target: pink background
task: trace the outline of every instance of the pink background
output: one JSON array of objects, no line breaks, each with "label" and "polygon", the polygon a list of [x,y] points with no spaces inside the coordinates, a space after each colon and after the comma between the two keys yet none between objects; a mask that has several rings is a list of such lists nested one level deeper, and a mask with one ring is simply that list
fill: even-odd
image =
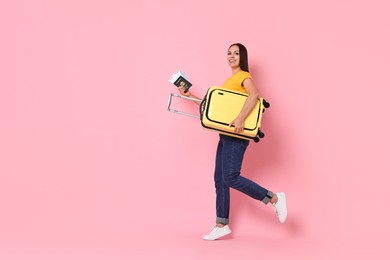
[{"label": "pink background", "polygon": [[[142,1],[98,0],[26,1],[0,1],[0,259],[288,259],[367,259],[389,259],[390,254],[385,242],[390,234],[388,201],[390,129],[388,111],[390,52],[388,1],[373,0],[217,1],[190,0]],[[177,90],[167,80],[178,68],[182,69],[193,84],[193,92],[202,96],[211,85],[220,85],[231,74],[225,58],[228,45],[240,41],[248,47],[251,70],[260,93],[272,104],[263,121],[266,138],[259,144],[251,144],[244,161],[243,174],[270,189],[288,193],[289,218],[284,225],[279,224],[272,209],[237,192],[232,193],[231,225],[234,235],[221,241],[206,242],[201,239],[215,221],[213,175],[214,154],[218,138],[216,134],[202,129],[197,120],[166,112],[168,94]],[[177,101],[175,107],[196,113],[196,105]]]}]

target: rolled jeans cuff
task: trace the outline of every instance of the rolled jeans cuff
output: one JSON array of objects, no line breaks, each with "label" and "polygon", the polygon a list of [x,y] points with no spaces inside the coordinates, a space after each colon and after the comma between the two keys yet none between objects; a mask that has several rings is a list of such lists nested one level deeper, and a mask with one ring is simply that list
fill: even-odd
[{"label": "rolled jeans cuff", "polygon": [[224,224],[225,225],[229,224],[229,219],[225,218],[223,218],[217,217],[216,222],[216,223],[220,224]]},{"label": "rolled jeans cuff", "polygon": [[272,191],[268,191],[266,197],[265,195],[264,199],[260,200],[265,204],[268,204],[273,196],[273,192]]}]

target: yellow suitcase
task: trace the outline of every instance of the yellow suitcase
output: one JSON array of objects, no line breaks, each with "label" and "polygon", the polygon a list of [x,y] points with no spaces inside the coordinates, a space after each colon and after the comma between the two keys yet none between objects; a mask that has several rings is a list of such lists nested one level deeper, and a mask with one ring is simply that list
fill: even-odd
[{"label": "yellow suitcase", "polygon": [[263,137],[263,135],[259,129],[261,125],[261,120],[265,105],[270,106],[260,98],[251,112],[247,117],[244,124],[244,131],[238,134],[234,132],[234,127],[228,126],[239,114],[246,100],[248,95],[243,93],[217,87],[211,87],[208,91],[200,106],[201,122],[202,126],[208,129],[215,130],[223,134],[240,138],[257,140],[257,136]]},{"label": "yellow suitcase", "polygon": [[[222,134],[244,139],[251,140],[251,139],[258,143],[259,138],[263,138],[264,134],[260,130],[262,116],[264,109],[269,107],[269,104],[262,98],[260,98],[251,112],[247,117],[244,124],[244,131],[238,134],[234,132],[234,127],[229,127],[229,125],[239,114],[246,100],[248,95],[243,93],[230,90],[214,86],[209,89],[204,99],[200,100],[183,96],[176,94],[171,94],[168,105],[168,111],[198,118],[201,120],[201,124],[204,128],[214,130]],[[200,116],[195,115],[176,110],[170,108],[172,95],[178,97],[201,102],[200,107]]]}]

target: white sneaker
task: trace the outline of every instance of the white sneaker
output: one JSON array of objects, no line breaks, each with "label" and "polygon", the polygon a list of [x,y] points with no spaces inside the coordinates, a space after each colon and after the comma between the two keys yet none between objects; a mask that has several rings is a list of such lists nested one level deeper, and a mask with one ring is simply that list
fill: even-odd
[{"label": "white sneaker", "polygon": [[277,213],[278,217],[280,222],[283,223],[286,221],[287,216],[287,212],[286,197],[284,192],[279,192],[281,193],[276,193],[278,200],[277,202],[273,204],[275,212]]},{"label": "white sneaker", "polygon": [[210,241],[215,240],[231,233],[232,232],[228,225],[224,225],[226,226],[220,227],[214,226],[211,230],[210,234],[203,236],[203,239],[206,240]]}]

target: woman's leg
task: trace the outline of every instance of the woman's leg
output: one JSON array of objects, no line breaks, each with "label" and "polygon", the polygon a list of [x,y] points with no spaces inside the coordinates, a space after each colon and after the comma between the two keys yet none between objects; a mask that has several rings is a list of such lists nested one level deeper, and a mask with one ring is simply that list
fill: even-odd
[{"label": "woman's leg", "polygon": [[270,201],[273,196],[272,192],[262,187],[256,183],[240,175],[242,163],[246,149],[250,141],[227,136],[222,136],[221,139],[223,149],[222,150],[222,171],[223,181],[225,186],[233,188],[240,191],[253,198],[261,201],[266,204]]},{"label": "woman's leg", "polygon": [[225,185],[222,174],[222,164],[223,158],[222,160],[223,142],[219,141],[217,149],[215,167],[214,178],[216,193],[216,215],[217,217],[216,222],[218,226],[222,226],[228,224],[229,222],[230,198],[230,192],[229,187]]},{"label": "woman's leg", "polygon": [[216,192],[216,215],[217,213],[216,225],[212,228],[211,232],[203,237],[204,240],[215,240],[227,235],[231,233],[231,231],[228,225],[229,221],[230,196],[230,188],[226,186],[223,180],[222,169],[222,155],[223,145],[221,141],[219,141],[217,150],[215,168],[214,177]]}]

